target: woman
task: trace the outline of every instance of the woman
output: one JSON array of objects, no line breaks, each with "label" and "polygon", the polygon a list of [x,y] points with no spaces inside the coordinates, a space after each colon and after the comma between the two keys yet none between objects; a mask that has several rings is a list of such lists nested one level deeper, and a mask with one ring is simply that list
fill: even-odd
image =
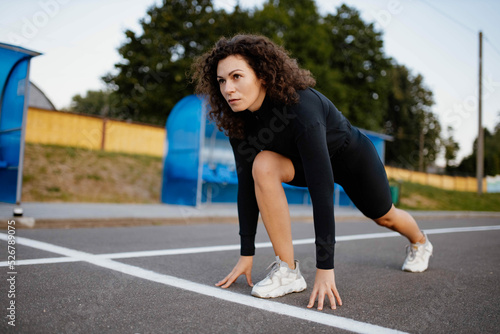
[{"label": "woman", "polygon": [[[348,121],[325,96],[312,88],[316,84],[310,72],[300,68],[295,60],[290,58],[285,50],[264,37],[252,35],[238,35],[230,39],[221,38],[213,49],[198,59],[193,66],[198,93],[209,96],[210,111],[209,116],[230,139],[236,163],[238,179],[238,208],[241,244],[241,257],[231,272],[215,285],[226,289],[241,275],[245,275],[255,297],[270,298],[305,290],[306,283],[300,272],[299,263],[294,258],[289,210],[282,183],[308,188],[313,206],[317,268],[314,286],[307,307],[313,307],[317,298],[319,311],[323,308],[326,294],[333,309],[342,302],[335,284],[334,269],[334,251],[335,237],[333,201],[334,181],[341,185],[358,209],[378,224],[399,232],[412,243],[403,266],[405,271],[420,272],[427,269],[433,247],[409,214],[393,206],[385,170],[370,140]],[[255,250],[254,243],[259,211],[272,243],[276,258],[271,271],[265,279],[253,286],[251,272]]]}]

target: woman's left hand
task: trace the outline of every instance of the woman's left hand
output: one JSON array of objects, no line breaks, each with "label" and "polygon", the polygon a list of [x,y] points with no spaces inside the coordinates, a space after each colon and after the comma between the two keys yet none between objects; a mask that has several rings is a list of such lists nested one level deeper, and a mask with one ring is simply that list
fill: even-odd
[{"label": "woman's left hand", "polygon": [[318,310],[322,310],[324,305],[325,295],[327,295],[330,301],[331,307],[332,309],[336,309],[336,303],[335,298],[340,306],[342,305],[342,301],[336,287],[335,280],[334,269],[328,270],[317,269],[316,274],[314,286],[309,301],[308,308],[312,308],[314,306],[316,298],[318,299]]}]

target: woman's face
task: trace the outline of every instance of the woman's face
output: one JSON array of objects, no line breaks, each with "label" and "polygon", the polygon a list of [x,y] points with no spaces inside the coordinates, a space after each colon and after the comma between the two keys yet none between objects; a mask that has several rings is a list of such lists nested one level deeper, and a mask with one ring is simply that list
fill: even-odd
[{"label": "woman's face", "polygon": [[254,71],[243,57],[239,55],[232,55],[219,61],[217,69],[217,79],[219,83],[221,93],[228,103],[231,109],[235,112],[243,111],[247,109],[253,112],[260,108],[266,95],[266,91],[262,80],[258,79]]}]

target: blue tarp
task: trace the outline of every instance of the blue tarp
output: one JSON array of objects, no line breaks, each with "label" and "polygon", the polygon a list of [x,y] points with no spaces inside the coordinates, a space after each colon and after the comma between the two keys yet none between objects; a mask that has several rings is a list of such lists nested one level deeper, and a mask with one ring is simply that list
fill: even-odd
[{"label": "blue tarp", "polygon": [[21,197],[22,175],[22,170],[24,151],[24,137],[29,91],[29,68],[30,58],[41,54],[39,53],[12,45],[0,43],[0,162],[0,202],[15,203],[19,203]]}]

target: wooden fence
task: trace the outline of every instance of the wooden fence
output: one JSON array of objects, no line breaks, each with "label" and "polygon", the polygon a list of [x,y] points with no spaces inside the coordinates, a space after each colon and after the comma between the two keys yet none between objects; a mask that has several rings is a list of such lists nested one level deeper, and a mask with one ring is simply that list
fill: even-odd
[{"label": "wooden fence", "polygon": [[29,108],[28,113],[26,136],[26,142],[33,143],[78,147],[94,150],[102,150],[112,152],[119,152],[157,156],[163,157],[166,134],[165,128],[120,121],[65,112]]},{"label": "wooden fence", "polygon": [[[477,179],[472,177],[464,177],[441,175],[413,171],[386,166],[386,170],[389,178],[396,180],[400,180],[427,185],[448,190],[460,191],[475,192],[477,191]],[[486,193],[487,185],[486,179],[483,179],[483,189]]]}]

